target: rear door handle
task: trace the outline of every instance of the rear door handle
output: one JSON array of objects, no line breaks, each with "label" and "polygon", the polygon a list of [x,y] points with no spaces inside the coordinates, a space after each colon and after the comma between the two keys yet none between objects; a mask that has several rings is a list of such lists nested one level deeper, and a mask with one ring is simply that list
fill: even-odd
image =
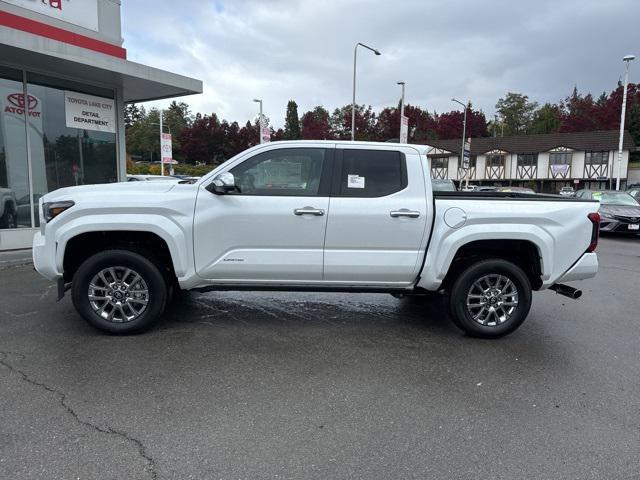
[{"label": "rear door handle", "polygon": [[312,207],[308,206],[306,207],[294,209],[294,214],[299,216],[304,215],[306,215],[323,216],[325,212],[323,209],[319,209]]},{"label": "rear door handle", "polygon": [[390,216],[394,218],[401,217],[417,218],[421,215],[419,211],[413,211],[405,208],[397,210],[394,210],[390,212]]}]

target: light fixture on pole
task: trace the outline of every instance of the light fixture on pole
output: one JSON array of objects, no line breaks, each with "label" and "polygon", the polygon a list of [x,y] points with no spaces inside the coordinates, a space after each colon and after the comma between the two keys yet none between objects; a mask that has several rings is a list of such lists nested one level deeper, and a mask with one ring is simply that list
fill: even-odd
[{"label": "light fixture on pole", "polygon": [[623,101],[622,105],[620,126],[619,139],[619,144],[617,160],[616,190],[620,190],[621,165],[623,142],[624,131],[626,111],[627,95],[627,90],[629,78],[629,63],[635,59],[635,55],[627,55],[622,59],[625,64],[625,72],[623,96]]},{"label": "light fixture on pole", "polygon": [[356,72],[357,50],[358,46],[361,46],[371,51],[377,55],[381,55],[381,52],[373,48],[359,42],[354,46],[354,57],[353,80],[353,87],[352,110],[352,116],[351,141],[355,140],[355,119],[356,97]]},{"label": "light fixture on pole", "polygon": [[400,143],[407,143],[408,139],[408,125],[405,133],[404,128],[404,108],[405,86],[405,81],[401,81],[396,83],[402,86],[402,91],[400,105]]},{"label": "light fixture on pole", "polygon": [[259,118],[258,122],[259,136],[259,143],[262,143],[262,137],[263,117],[263,104],[262,99],[253,99],[253,102],[259,103]]},{"label": "light fixture on pole", "polygon": [[461,150],[460,159],[463,165],[463,167],[466,171],[465,178],[465,187],[468,188],[469,184],[469,171],[470,171],[468,162],[464,167],[465,163],[464,160],[465,156],[466,134],[466,122],[468,106],[470,102],[468,102],[465,104],[454,98],[451,99],[451,100],[461,105],[464,109],[463,121],[462,144]]}]

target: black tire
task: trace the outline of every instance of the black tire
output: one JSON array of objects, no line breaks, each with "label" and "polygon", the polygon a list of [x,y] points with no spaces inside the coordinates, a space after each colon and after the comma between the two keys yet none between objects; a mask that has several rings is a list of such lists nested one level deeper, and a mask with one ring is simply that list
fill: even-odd
[{"label": "black tire", "polygon": [[[453,323],[467,334],[474,337],[485,338],[499,338],[512,332],[518,328],[526,318],[531,307],[532,291],[529,279],[520,267],[508,261],[499,259],[486,259],[473,264],[459,274],[452,286],[449,298],[449,310]],[[493,317],[483,325],[474,319],[472,314],[467,307],[467,298],[475,282],[488,275],[500,275],[509,279],[517,290],[518,299],[517,305],[506,320],[502,323],[498,323],[497,318]],[[472,310],[479,313],[481,308],[476,307]],[[506,312],[500,308],[501,314]]]},{"label": "black tire", "polygon": [[[158,321],[165,309],[168,297],[168,290],[166,282],[159,268],[147,258],[137,253],[127,250],[108,250],[96,254],[90,257],[82,263],[74,275],[72,285],[72,300],[77,311],[88,323],[99,330],[113,334],[125,334],[141,332],[148,329]],[[104,318],[94,311],[89,300],[89,289],[90,283],[98,273],[110,267],[122,267],[132,270],[140,276],[146,285],[148,293],[146,306],[137,318],[123,322],[115,322]]]}]

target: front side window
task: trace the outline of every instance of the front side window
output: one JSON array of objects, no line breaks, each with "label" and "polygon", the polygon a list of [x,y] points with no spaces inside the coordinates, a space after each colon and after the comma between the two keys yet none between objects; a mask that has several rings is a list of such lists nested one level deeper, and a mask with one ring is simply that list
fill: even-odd
[{"label": "front side window", "polygon": [[343,153],[339,192],[341,196],[360,197],[379,197],[389,195],[404,189],[407,185],[406,165],[404,155],[396,151],[368,150],[361,150],[343,149]]},{"label": "front side window", "polygon": [[321,148],[291,148],[289,149],[278,149],[260,153],[230,170],[234,177],[238,190],[237,194],[248,195],[273,196],[315,196],[319,194],[323,168],[326,162],[326,150]]}]

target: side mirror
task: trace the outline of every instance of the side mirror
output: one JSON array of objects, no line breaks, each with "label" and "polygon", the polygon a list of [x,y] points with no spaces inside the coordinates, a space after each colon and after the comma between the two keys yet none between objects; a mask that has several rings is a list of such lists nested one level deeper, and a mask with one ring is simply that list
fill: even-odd
[{"label": "side mirror", "polygon": [[228,172],[224,172],[216,176],[210,184],[206,186],[206,189],[212,193],[219,195],[223,195],[237,190],[235,183],[235,179],[232,173]]}]

